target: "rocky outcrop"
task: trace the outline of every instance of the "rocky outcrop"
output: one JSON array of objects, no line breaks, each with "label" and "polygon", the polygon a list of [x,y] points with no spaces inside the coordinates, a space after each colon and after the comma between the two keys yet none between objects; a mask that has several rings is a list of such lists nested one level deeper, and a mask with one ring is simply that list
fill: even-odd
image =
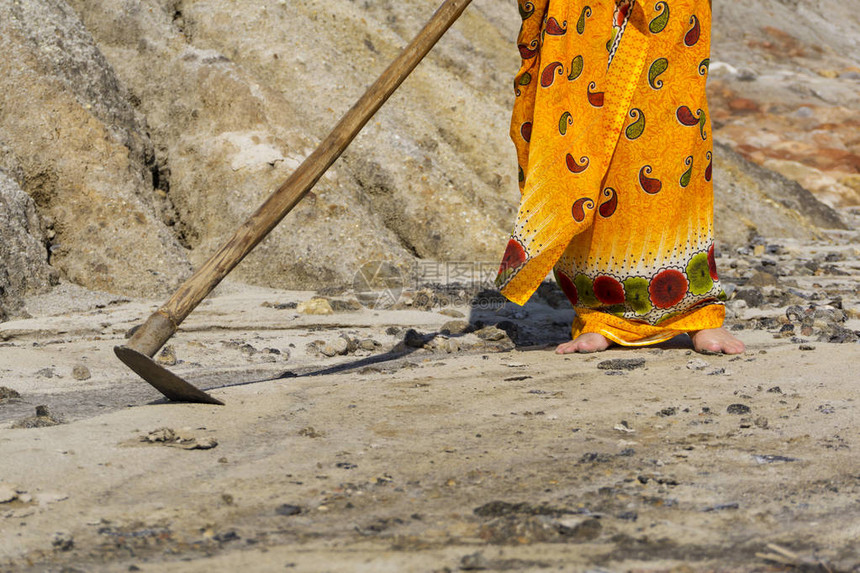
[{"label": "rocky outcrop", "polygon": [[715,182],[715,219],[716,233],[720,243],[735,246],[744,244],[752,237],[758,235],[762,236],[807,239],[823,239],[822,229],[845,229],[845,224],[832,208],[820,202],[806,189],[779,174],[748,161],[726,144],[717,142],[715,146],[714,178]]},{"label": "rocky outcrop", "polygon": [[31,198],[19,188],[16,182],[0,169],[0,261],[4,262],[0,268],[0,321],[13,316],[19,311],[22,305],[22,297],[26,294],[38,292],[57,282],[57,273],[48,265],[48,255],[45,245],[45,230]]},{"label": "rocky outcrop", "polygon": [[758,0],[754,2],[714,2],[715,32],[709,89],[715,135],[754,162],[778,172],[813,192],[816,198],[836,207],[860,206],[860,140],[856,136],[860,123],[860,13],[840,0],[805,2],[793,0]]},{"label": "rocky outcrop", "polygon": [[[238,7],[234,2],[219,0],[192,3],[145,1],[133,12],[120,0],[75,0],[71,1],[147,117],[152,137],[170,170],[170,195],[196,262],[203,260],[296,167],[429,17],[431,9],[422,2],[330,3],[324,11],[317,3],[283,2]],[[408,263],[417,258],[467,260],[494,259],[508,229],[516,193],[513,151],[507,139],[510,71],[517,65],[510,39],[516,16],[500,31],[496,10],[473,9],[414,74],[310,195],[236,271],[236,278],[274,286],[303,288],[350,281],[361,263],[382,259]]]},{"label": "rocky outcrop", "polygon": [[165,224],[149,167],[154,159],[142,119],[128,102],[119,81],[74,12],[63,0],[25,0],[0,3],[0,109],[0,166],[14,174],[20,187],[33,198],[40,213],[53,220],[52,264],[67,279],[91,288],[146,295],[169,289],[188,268],[184,251]]},{"label": "rocky outcrop", "polygon": [[716,56],[730,55],[747,63],[764,62],[781,65],[797,59],[831,56],[856,61],[860,52],[860,37],[856,34],[860,26],[860,14],[843,0],[818,0],[811,2],[800,0],[756,0],[744,2],[713,2],[714,31],[713,38],[714,51]]},{"label": "rocky outcrop", "polygon": [[[172,289],[194,264],[204,261],[295,168],[426,21],[434,6],[414,0],[355,3],[338,1],[238,3],[232,0],[24,0],[0,3],[0,107],[0,163],[53,225],[50,262],[66,279],[90,288],[140,295],[160,295]],[[312,192],[234,273],[234,278],[256,284],[300,289],[350,283],[357,269],[368,261],[387,260],[408,265],[419,259],[497,261],[516,212],[515,157],[507,135],[512,94],[509,81],[520,62],[512,43],[520,23],[514,1],[477,0]],[[807,193],[723,148],[716,154],[718,219],[721,234],[733,241],[756,231],[771,236],[818,237],[818,225],[840,225],[831,211],[821,210]],[[758,78],[768,58],[749,58],[737,46],[743,40],[757,55],[770,53],[759,37],[725,29],[759,16],[723,3],[717,11],[716,55],[733,64],[714,68],[714,132],[748,157],[762,164],[743,144],[766,139],[752,139],[773,112],[757,99],[746,107],[737,103],[739,85],[754,85],[765,95],[770,84]],[[802,13],[807,8],[791,5],[782,9]],[[754,82],[742,74],[750,66]]]}]

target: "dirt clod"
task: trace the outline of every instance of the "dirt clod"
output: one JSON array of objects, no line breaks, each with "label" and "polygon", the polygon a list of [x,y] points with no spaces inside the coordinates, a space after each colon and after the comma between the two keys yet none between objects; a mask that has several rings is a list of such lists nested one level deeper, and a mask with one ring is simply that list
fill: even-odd
[{"label": "dirt clod", "polygon": [[160,428],[140,437],[138,441],[148,444],[159,444],[170,447],[174,447],[187,450],[207,450],[215,448],[218,444],[217,440],[211,437],[198,436],[192,435],[186,432],[178,432],[170,428]]},{"label": "dirt clod", "polygon": [[747,405],[736,403],[737,404],[732,404],[727,407],[727,413],[737,415],[742,415],[747,414],[751,412],[751,408]]},{"label": "dirt clod", "polygon": [[605,370],[625,370],[629,371],[644,367],[646,363],[645,358],[617,358],[598,362],[598,369]]},{"label": "dirt clod", "polygon": [[481,552],[477,552],[469,555],[463,556],[460,562],[460,570],[467,571],[476,571],[489,569],[490,564],[486,557]]},{"label": "dirt clod", "polygon": [[21,396],[20,393],[13,389],[4,386],[0,386],[0,404],[6,401],[15,400],[20,399]]},{"label": "dirt clod", "polygon": [[280,504],[275,510],[275,514],[283,516],[292,516],[301,514],[303,510],[300,506],[291,504]]},{"label": "dirt clod", "polygon": [[35,408],[35,416],[22,419],[13,423],[11,427],[15,429],[27,429],[56,426],[63,423],[62,418],[56,417],[52,414],[47,405],[40,405]]},{"label": "dirt clod", "polygon": [[78,364],[73,367],[72,374],[73,378],[78,381],[82,381],[87,380],[91,378],[91,373],[88,367],[82,364]]}]

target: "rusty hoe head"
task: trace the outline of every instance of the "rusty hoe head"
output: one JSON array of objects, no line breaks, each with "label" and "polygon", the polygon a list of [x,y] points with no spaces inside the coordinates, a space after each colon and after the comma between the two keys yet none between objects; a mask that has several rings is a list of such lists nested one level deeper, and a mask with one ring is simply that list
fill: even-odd
[{"label": "rusty hoe head", "polygon": [[162,311],[158,311],[137,329],[126,345],[116,346],[114,350],[116,356],[132,370],[166,397],[174,401],[223,405],[223,402],[202,391],[157,363],[152,357],[177,330],[177,325]]}]

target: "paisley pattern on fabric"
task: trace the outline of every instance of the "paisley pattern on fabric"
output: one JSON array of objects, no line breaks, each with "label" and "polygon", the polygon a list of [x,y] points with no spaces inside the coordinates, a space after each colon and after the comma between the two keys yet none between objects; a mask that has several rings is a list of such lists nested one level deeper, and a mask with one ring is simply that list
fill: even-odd
[{"label": "paisley pattern on fabric", "polygon": [[510,130],[516,146],[520,173],[521,207],[496,283],[507,298],[523,305],[551,269],[559,285],[578,311],[573,334],[598,331],[623,344],[655,343],[687,330],[713,328],[722,325],[724,292],[719,281],[714,257],[712,177],[713,160],[709,113],[705,93],[709,64],[711,12],[710,3],[694,0],[518,0],[524,22],[517,42],[523,63],[514,83],[517,96]]}]

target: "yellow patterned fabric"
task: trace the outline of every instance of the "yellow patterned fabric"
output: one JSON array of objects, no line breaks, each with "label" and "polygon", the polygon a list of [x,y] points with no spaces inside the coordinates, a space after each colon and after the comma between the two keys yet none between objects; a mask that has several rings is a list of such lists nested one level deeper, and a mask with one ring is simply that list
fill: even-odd
[{"label": "yellow patterned fabric", "polygon": [[578,311],[572,334],[598,331],[618,343],[632,345],[659,342],[682,332],[719,327],[723,321],[725,296],[716,273],[713,240],[712,148],[705,90],[709,61],[710,3],[703,0],[636,1],[624,0],[519,0],[523,26],[517,43],[524,64],[515,78],[516,100],[510,132],[518,151],[522,197],[516,224],[500,267],[497,284],[506,298],[523,305],[550,271]]}]

